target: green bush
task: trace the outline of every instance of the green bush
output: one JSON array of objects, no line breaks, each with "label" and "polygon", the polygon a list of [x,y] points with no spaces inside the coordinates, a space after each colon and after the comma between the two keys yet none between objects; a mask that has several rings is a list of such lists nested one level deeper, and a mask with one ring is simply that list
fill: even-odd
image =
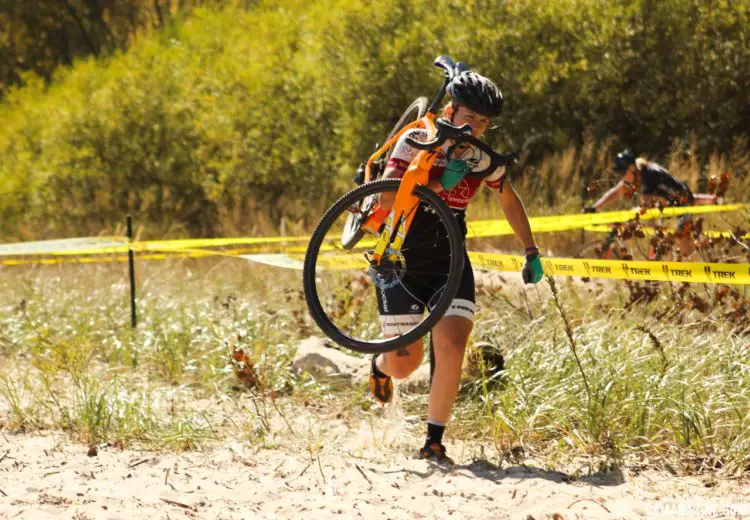
[{"label": "green bush", "polygon": [[[747,131],[750,107],[741,88],[750,81],[749,2],[647,0],[608,2],[585,0],[503,2],[442,0],[428,4],[396,0],[304,2],[300,0],[282,0],[194,10],[186,19],[138,39],[130,49],[58,69],[49,84],[27,74],[0,105],[0,237],[95,233],[116,225],[128,211],[150,226],[152,235],[172,234],[209,235],[231,231],[256,233],[259,214],[276,224],[281,217],[297,220],[320,214],[322,207],[351,183],[352,172],[415,96],[434,94],[442,78],[430,62],[442,53],[464,61],[498,82],[507,99],[500,129],[488,137],[494,146],[517,149],[525,142],[535,142],[540,155],[602,142],[611,150],[627,145],[658,159],[696,136],[695,152],[706,159],[713,152],[747,153],[734,145]],[[581,186],[567,186],[567,194],[578,195]]]}]

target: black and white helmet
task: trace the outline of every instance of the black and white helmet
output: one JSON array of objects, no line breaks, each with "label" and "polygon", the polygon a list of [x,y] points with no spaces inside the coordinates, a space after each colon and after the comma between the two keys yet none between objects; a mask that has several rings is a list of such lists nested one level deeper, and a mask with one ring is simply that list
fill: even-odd
[{"label": "black and white helmet", "polygon": [[491,80],[472,71],[464,71],[454,77],[446,89],[453,99],[453,103],[464,106],[486,117],[491,118],[497,117],[501,114],[503,105],[503,99],[502,94],[498,88]]}]

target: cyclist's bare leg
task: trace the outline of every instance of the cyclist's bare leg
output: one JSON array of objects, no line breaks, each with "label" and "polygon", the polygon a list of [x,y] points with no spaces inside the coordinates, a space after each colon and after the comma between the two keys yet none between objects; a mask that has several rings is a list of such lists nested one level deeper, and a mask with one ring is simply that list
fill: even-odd
[{"label": "cyclist's bare leg", "polygon": [[447,316],[440,320],[432,332],[435,357],[435,367],[429,396],[428,413],[428,419],[445,424],[449,421],[459,387],[465,350],[473,327],[472,321],[461,316]]},{"label": "cyclist's bare leg", "polygon": [[689,236],[687,237],[683,237],[679,239],[678,243],[680,251],[680,255],[682,259],[686,260],[695,252],[695,248],[693,244],[692,240]]},{"label": "cyclist's bare leg", "polygon": [[378,368],[381,372],[389,376],[397,379],[401,379],[406,377],[416,370],[420,366],[423,356],[423,340],[421,339],[404,348],[394,351],[382,354],[378,358],[377,362]]}]

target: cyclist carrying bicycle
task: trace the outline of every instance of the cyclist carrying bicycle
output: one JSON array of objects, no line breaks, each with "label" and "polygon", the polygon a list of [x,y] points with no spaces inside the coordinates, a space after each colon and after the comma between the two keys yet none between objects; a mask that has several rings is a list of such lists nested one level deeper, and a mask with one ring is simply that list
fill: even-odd
[{"label": "cyclist carrying bicycle", "polygon": [[[473,271],[464,245],[464,268],[459,288],[447,312],[431,331],[434,360],[428,408],[427,435],[425,443],[419,452],[421,458],[450,463],[442,439],[459,388],[463,359],[472,328],[476,309]],[[430,172],[429,187],[439,194],[452,210],[466,236],[465,209],[483,181],[495,193],[508,221],[525,248],[526,258],[523,273],[525,282],[538,283],[543,275],[542,266],[523,204],[505,176],[505,168],[501,167],[484,179],[464,178],[469,172],[485,170],[488,164],[486,154],[468,145],[457,148],[452,160],[448,161],[447,150],[452,143],[446,143],[440,151]],[[502,93],[492,81],[472,71],[465,70],[453,78],[446,89],[452,100],[444,109],[443,116],[456,126],[469,124],[475,137],[482,136],[494,118],[500,116],[503,105]],[[398,335],[399,327],[419,321],[425,309],[441,289],[427,282],[409,287],[401,284],[378,291],[378,305],[385,337]],[[393,378],[405,378],[420,366],[423,354],[423,341],[419,340],[402,349],[373,356],[371,365],[370,388],[375,398],[383,404],[390,402],[393,395]],[[401,178],[418,151],[407,144],[407,137],[423,143],[428,137],[425,130],[416,128],[404,133],[395,145],[384,172],[384,178]],[[445,271],[448,266],[440,262],[440,250],[447,242],[444,237],[436,236],[429,244],[409,251],[408,264],[428,264],[435,275]],[[416,230],[428,231],[437,227],[437,216],[420,207],[415,215],[409,235],[414,235]],[[385,218],[394,200],[382,194],[380,200],[380,212]]]},{"label": "cyclist carrying bicycle", "polygon": [[[622,175],[622,179],[612,188],[605,193],[591,206],[584,208],[584,213],[593,213],[615,201],[626,196],[630,196],[640,189],[643,204],[660,203],[664,205],[677,207],[701,204],[712,204],[717,202],[716,196],[708,194],[694,194],[685,182],[677,178],[662,166],[654,162],[650,162],[643,158],[636,158],[630,151],[626,149],[616,155],[613,162],[612,169],[615,173]],[[680,253],[683,258],[689,257],[695,250],[689,235],[682,233],[688,223],[691,219],[691,215],[684,215],[679,218],[676,230],[681,234],[680,241]]]}]

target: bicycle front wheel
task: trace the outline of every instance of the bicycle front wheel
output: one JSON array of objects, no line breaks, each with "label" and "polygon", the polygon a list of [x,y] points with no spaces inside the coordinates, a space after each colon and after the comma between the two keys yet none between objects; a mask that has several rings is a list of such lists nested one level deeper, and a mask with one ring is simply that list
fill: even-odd
[{"label": "bicycle front wheel", "polygon": [[306,252],[303,273],[304,292],[309,311],[317,324],[328,337],[345,348],[364,353],[386,352],[404,347],[422,338],[445,314],[458,289],[464,265],[464,243],[462,231],[453,213],[441,198],[426,187],[418,186],[413,193],[419,201],[412,225],[400,250],[389,247],[381,263],[376,266],[367,259],[378,237],[369,234],[353,249],[346,249],[341,241],[348,214],[361,211],[363,200],[399,190],[400,181],[396,179],[383,179],[357,187],[337,201],[322,218],[312,236]]}]

